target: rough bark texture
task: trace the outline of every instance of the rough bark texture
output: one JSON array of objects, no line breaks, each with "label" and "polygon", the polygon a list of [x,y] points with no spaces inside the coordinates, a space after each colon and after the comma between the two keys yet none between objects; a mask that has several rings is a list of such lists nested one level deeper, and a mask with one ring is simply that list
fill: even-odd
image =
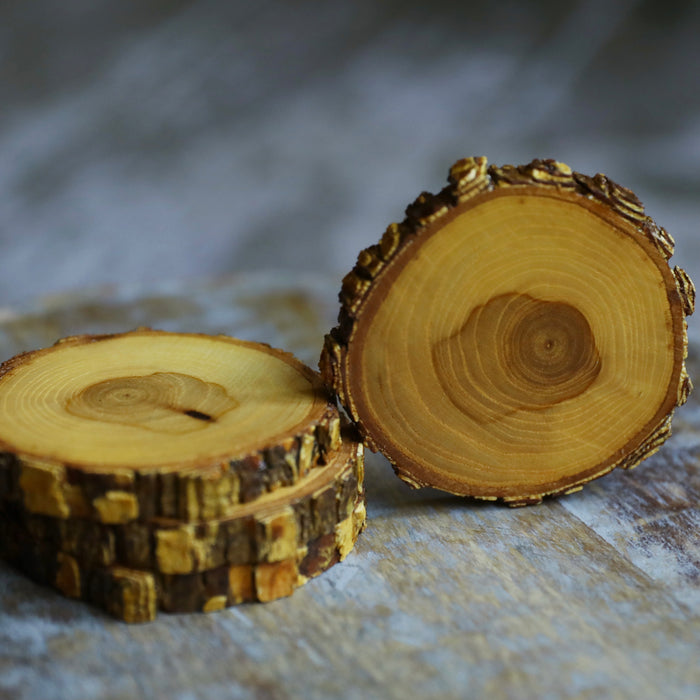
[{"label": "rough bark texture", "polygon": [[[303,478],[318,464],[324,464],[340,444],[340,420],[336,407],[326,397],[325,403],[291,434],[276,439],[247,454],[238,454],[236,444],[231,445],[229,458],[213,455],[196,464],[171,465],[108,469],[67,463],[47,456],[29,454],[15,448],[8,439],[0,443],[0,498],[17,501],[27,511],[59,518],[84,518],[108,524],[122,524],[134,521],[148,522],[158,517],[195,521],[224,517],[239,504],[253,501],[261,495],[292,484]],[[126,336],[160,337],[172,335],[174,343],[180,337],[195,337],[190,334],[165,334],[145,329],[131,334],[96,336],[81,336],[65,339],[52,348],[20,355],[4,363],[0,368],[0,393],[3,378],[17,372],[37,357],[65,347],[98,343]],[[308,379],[310,391],[325,397],[325,392],[316,374],[289,354],[259,345],[260,351],[292,366]],[[237,342],[249,348],[256,345],[221,337],[200,336],[221,343]],[[95,463],[99,466],[100,456],[95,454]],[[191,409],[189,415],[200,413]],[[264,436],[265,426],[259,427]]]},{"label": "rough bark texture", "polygon": [[299,484],[252,513],[248,505],[238,507],[247,512],[241,517],[214,523],[155,525],[137,523],[110,526],[77,520],[62,520],[23,512],[14,504],[6,503],[2,512],[3,528],[0,537],[0,555],[36,581],[50,585],[66,596],[89,601],[128,623],[154,620],[157,608],[171,612],[212,611],[243,602],[266,602],[292,594],[295,588],[347,557],[365,523],[362,444],[347,441],[336,459]]},{"label": "rough bark texture", "polygon": [[[564,494],[580,489],[584,483],[617,467],[631,468],[655,452],[670,434],[670,424],[674,407],[684,404],[692,387],[684,362],[687,352],[687,323],[681,321],[668,343],[678,344],[680,336],[684,350],[668,394],[671,407],[633,448],[610,459],[598,469],[590,469],[579,477],[564,484],[554,483],[530,493],[514,492],[506,486],[499,492],[486,495],[454,481],[446,481],[431,473],[430,465],[419,471],[407,468],[395,454],[384,446],[376,428],[357,406],[356,388],[352,384],[348,354],[366,312],[368,300],[380,281],[401,261],[413,255],[411,248],[453,219],[463,207],[507,189],[522,191],[524,196],[535,188],[595,207],[611,221],[618,221],[640,245],[655,252],[664,264],[673,255],[674,243],[670,235],[645,215],[642,204],[632,192],[600,174],[591,177],[574,172],[566,165],[552,160],[536,160],[525,166],[487,166],[486,158],[468,158],[457,162],[450,170],[448,186],[436,195],[424,192],[407,209],[404,221],[390,225],[378,243],[362,251],[353,270],[344,278],[339,296],[341,304],[337,325],[326,337],[320,360],[321,375],[327,386],[339,396],[341,402],[358,428],[366,444],[374,451],[382,451],[392,463],[397,474],[412,487],[435,486],[454,493],[492,500],[498,498],[512,505],[523,505],[540,502],[543,496]],[[682,268],[674,267],[671,272],[667,299],[677,317],[687,316],[694,311],[695,293],[693,284]],[[385,371],[391,373],[391,365]]]},{"label": "rough bark texture", "polygon": [[275,493],[251,503],[239,506],[228,518],[191,523],[160,519],[149,522],[134,522],[121,525],[109,525],[81,519],[62,519],[28,512],[11,500],[0,504],[0,514],[5,524],[18,526],[32,538],[73,557],[82,567],[100,567],[119,566],[156,571],[166,574],[187,574],[227,565],[246,565],[263,562],[271,563],[284,559],[308,542],[326,533],[351,514],[356,504],[356,497],[363,492],[363,466],[362,445],[347,438],[329,464],[318,468],[296,484],[278,489]]}]

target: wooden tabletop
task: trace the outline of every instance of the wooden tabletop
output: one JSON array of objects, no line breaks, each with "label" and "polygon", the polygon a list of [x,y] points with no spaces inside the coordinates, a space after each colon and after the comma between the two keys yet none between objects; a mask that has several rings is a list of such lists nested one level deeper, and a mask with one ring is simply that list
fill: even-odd
[{"label": "wooden tabletop", "polygon": [[[0,564],[0,697],[25,698],[163,697],[176,698],[466,698],[698,698],[700,688],[700,403],[694,397],[676,416],[674,435],[659,453],[631,472],[617,471],[587,486],[582,492],[523,509],[473,502],[430,490],[412,491],[395,477],[384,458],[367,455],[368,528],[346,560],[285,599],[268,604],[245,605],[210,614],[161,615],[154,623],[132,627],[33,583],[4,564]],[[337,280],[320,277],[295,278],[264,275],[238,277],[205,284],[156,289],[106,289],[53,299],[17,313],[6,312],[0,322],[0,355],[4,359],[20,351],[52,344],[58,337],[83,332],[121,331],[144,325],[173,330],[225,333],[284,347],[315,367],[324,331],[335,321]],[[698,346],[691,342],[690,371],[698,383]]]}]

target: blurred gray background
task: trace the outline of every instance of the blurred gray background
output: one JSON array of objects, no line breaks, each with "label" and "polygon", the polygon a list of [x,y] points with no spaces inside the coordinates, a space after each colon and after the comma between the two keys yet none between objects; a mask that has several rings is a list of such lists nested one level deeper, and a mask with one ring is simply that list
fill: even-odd
[{"label": "blurred gray background", "polygon": [[0,10],[0,307],[21,307],[39,297],[103,285],[151,285],[227,275],[244,270],[324,271],[339,277],[351,267],[360,248],[374,241],[422,189],[439,190],[453,161],[465,155],[484,155],[498,164],[527,162],[534,157],[554,157],[585,173],[603,172],[636,191],[651,213],[678,241],[676,261],[700,279],[700,3],[644,0],[485,3],[403,0],[209,2],[112,0],[3,1]]}]

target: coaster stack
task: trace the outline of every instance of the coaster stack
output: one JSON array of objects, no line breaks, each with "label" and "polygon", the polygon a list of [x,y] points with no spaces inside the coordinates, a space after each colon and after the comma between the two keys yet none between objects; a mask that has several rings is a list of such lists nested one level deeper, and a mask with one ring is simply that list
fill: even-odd
[{"label": "coaster stack", "polygon": [[153,620],[158,609],[175,612],[215,610],[241,602],[273,600],[291,594],[295,588],[347,556],[365,522],[362,445],[342,426],[340,416],[317,374],[288,354],[263,345],[217,336],[166,333],[146,329],[118,335],[70,337],[49,348],[17,356],[0,366],[0,555],[37,581],[51,585],[66,596],[87,600],[129,623]]}]

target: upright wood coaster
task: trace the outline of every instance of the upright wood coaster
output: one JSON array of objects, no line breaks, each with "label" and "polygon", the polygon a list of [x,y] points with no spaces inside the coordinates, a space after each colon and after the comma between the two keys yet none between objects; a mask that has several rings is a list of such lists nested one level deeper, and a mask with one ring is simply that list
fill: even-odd
[{"label": "upright wood coaster", "polygon": [[457,494],[521,505],[538,502],[546,495],[567,493],[616,467],[631,468],[658,449],[669,435],[674,408],[684,403],[692,386],[684,362],[687,351],[686,316],[693,312],[695,291],[685,271],[667,264],[674,250],[671,237],[651,220],[634,194],[603,176],[587,177],[556,161],[535,161],[525,166],[488,167],[485,158],[467,158],[451,167],[448,186],[437,195],[423,193],[407,210],[404,222],[390,225],[379,243],[361,252],[355,267],[343,280],[339,323],[326,338],[320,362],[323,380],[336,392],[370,448],[385,453],[401,478],[414,487],[430,485]]},{"label": "upright wood coaster", "polygon": [[288,354],[263,345],[222,337],[140,330],[122,335],[70,337],[47,349],[18,356],[0,366],[0,497],[19,502],[26,511],[61,518],[78,517],[115,525],[164,517],[195,521],[224,517],[239,504],[304,478],[317,463],[322,463],[341,445],[339,415],[318,375]]}]

